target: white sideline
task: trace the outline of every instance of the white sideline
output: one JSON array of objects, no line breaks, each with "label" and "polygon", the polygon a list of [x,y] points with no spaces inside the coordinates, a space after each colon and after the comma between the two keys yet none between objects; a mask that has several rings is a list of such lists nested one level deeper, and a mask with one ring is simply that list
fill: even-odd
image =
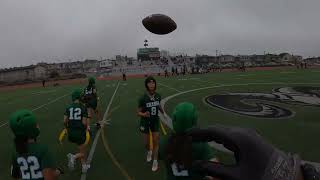
[{"label": "white sideline", "polygon": [[161,83],[157,83],[160,85],[175,91],[178,92],[182,92],[178,90],[178,89],[170,87]]},{"label": "white sideline", "polygon": [[[100,126],[102,127],[98,130],[92,145],[87,159],[87,164],[90,164],[92,160],[97,144],[99,138],[101,133],[101,128],[103,128],[103,126]],[[102,121],[106,121],[107,116],[114,98],[116,93],[118,90],[120,84],[118,81],[117,86],[111,98],[104,114],[103,119]],[[88,173],[84,173],[82,174],[80,179],[82,180],[86,180],[87,174]]]}]

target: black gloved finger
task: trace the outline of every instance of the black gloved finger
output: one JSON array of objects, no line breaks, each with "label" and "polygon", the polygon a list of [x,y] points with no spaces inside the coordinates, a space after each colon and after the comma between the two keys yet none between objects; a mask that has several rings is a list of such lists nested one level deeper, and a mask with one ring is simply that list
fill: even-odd
[{"label": "black gloved finger", "polygon": [[194,142],[207,142],[214,141],[222,144],[227,148],[234,152],[237,163],[235,166],[227,166],[215,163],[203,162],[198,165],[201,169],[209,175],[226,180],[292,180],[297,179],[300,169],[300,158],[295,155],[287,154],[279,150],[267,142],[254,130],[244,128],[232,127],[228,128],[220,126],[213,126],[205,129],[193,129],[187,132],[188,135],[192,137]]},{"label": "black gloved finger", "polygon": [[303,176],[305,180],[320,180],[320,173],[317,169],[317,168],[310,164],[307,163],[302,166],[302,170]]},{"label": "black gloved finger", "polygon": [[220,163],[207,161],[195,161],[192,166],[196,170],[200,173],[205,175],[206,176],[216,177],[220,178],[224,180],[228,180],[233,179],[231,180],[236,180],[240,178],[240,170],[237,166],[233,166],[225,165]]},{"label": "black gloved finger", "polygon": [[210,126],[210,127],[203,129],[196,128],[190,129],[187,133],[187,135],[192,137],[192,141],[195,142],[209,142],[213,141],[217,143],[222,144],[228,149],[234,152],[238,152],[239,151],[238,144],[239,141],[238,136],[234,136],[231,129],[223,126]]},{"label": "black gloved finger", "polygon": [[229,130],[230,129],[222,126],[209,126],[211,127],[201,129],[199,128],[194,128],[190,129],[187,133],[187,135],[191,136],[194,142],[209,142],[214,141],[221,144],[226,141],[234,142],[234,140],[232,136],[230,136]]}]

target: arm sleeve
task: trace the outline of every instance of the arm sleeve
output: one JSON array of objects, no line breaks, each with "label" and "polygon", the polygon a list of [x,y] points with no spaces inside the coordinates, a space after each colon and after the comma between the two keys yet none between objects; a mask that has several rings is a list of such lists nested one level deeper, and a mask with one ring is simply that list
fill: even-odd
[{"label": "arm sleeve", "polygon": [[12,178],[18,179],[21,178],[21,174],[20,169],[14,157],[12,157],[11,173]]},{"label": "arm sleeve", "polygon": [[42,169],[51,168],[55,169],[56,167],[56,163],[55,165],[54,159],[51,153],[49,151],[47,146],[46,148],[45,146],[44,151],[41,158],[41,165]]}]

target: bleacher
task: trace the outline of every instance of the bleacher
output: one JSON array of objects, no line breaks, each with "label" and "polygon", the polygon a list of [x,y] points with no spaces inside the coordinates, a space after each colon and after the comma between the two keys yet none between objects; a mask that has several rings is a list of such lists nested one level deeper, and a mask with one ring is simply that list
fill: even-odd
[{"label": "bleacher", "polygon": [[170,72],[173,67],[176,68],[181,69],[185,64],[189,70],[192,65],[192,61],[190,61],[190,59],[183,57],[177,57],[179,58],[173,57],[173,58],[167,57],[169,58],[162,58],[159,60],[141,61],[143,62],[136,61],[132,61],[131,65],[126,60],[118,61],[114,64],[111,72],[110,73],[100,74],[103,76],[121,76],[123,72],[124,73],[128,75],[149,74],[156,74],[161,73],[162,75],[167,68],[168,72]]}]

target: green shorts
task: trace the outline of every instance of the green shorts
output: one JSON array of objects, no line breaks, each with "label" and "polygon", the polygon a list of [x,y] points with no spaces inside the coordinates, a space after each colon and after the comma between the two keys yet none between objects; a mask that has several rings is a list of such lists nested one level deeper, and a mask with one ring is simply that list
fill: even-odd
[{"label": "green shorts", "polygon": [[84,130],[77,129],[73,130],[69,129],[68,132],[68,139],[69,141],[78,145],[81,145],[85,143],[86,137],[86,131]]},{"label": "green shorts", "polygon": [[141,119],[140,122],[140,128],[139,126],[140,132],[141,132],[145,134],[149,134],[149,130],[150,128],[151,132],[159,132],[160,125],[160,121],[159,118],[157,119]]},{"label": "green shorts", "polygon": [[86,106],[87,108],[91,108],[95,110],[97,109],[97,103],[98,105],[97,100],[92,100],[88,102],[87,101]]}]

